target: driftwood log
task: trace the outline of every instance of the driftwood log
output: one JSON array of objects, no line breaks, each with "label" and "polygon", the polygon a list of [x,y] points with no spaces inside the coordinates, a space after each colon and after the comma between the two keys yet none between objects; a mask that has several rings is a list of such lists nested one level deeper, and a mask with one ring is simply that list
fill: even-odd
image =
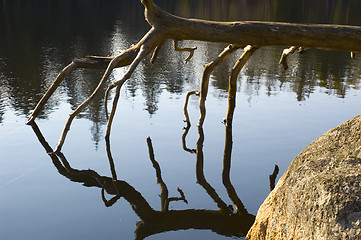
[{"label": "driftwood log", "polygon": [[[208,88],[209,77],[214,69],[230,55],[240,48],[244,48],[244,52],[233,68],[229,78],[229,92],[236,91],[237,77],[246,62],[258,48],[271,45],[284,45],[288,46],[282,57],[281,63],[287,69],[286,58],[297,49],[314,48],[330,50],[339,50],[351,52],[351,58],[355,57],[356,52],[361,52],[361,27],[353,26],[329,25],[317,25],[246,21],[242,22],[218,22],[195,19],[188,19],[172,15],[161,9],[150,0],[140,0],[145,8],[145,17],[151,28],[139,42],[115,56],[109,57],[103,57],[91,56],[74,60],[62,70],[37,105],[28,120],[28,124],[32,124],[45,104],[65,77],[78,68],[95,69],[105,69],[104,74],[92,94],[70,114],[54,152],[59,153],[64,143],[71,124],[75,117],[88,106],[95,96],[100,93],[114,68],[129,66],[123,77],[119,80],[108,85],[105,95],[105,107],[108,120],[105,139],[109,139],[113,118],[115,114],[121,87],[130,77],[140,62],[149,54],[153,52],[151,62],[155,61],[158,54],[165,41],[174,40],[174,50],[179,51],[188,51],[189,55],[185,62],[189,61],[197,47],[187,48],[180,48],[177,43],[182,40],[192,40],[228,43],[229,45],[215,60],[205,66],[201,84],[199,105],[202,113],[198,124],[203,125],[205,114],[205,104]],[[110,91],[116,87],[112,108],[108,116],[107,101]],[[225,122],[228,126],[232,126],[233,107],[230,107]],[[229,105],[235,105],[235,98],[233,94],[229,94]]]}]

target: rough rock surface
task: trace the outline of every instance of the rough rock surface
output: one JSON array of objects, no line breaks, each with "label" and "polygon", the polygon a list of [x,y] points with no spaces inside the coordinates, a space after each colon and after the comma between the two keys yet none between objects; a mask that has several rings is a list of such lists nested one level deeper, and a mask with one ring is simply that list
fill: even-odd
[{"label": "rough rock surface", "polygon": [[336,240],[340,239],[361,240],[361,114],[324,134],[307,147],[295,158],[279,181],[276,187],[265,200],[258,211],[255,222],[247,235],[247,240],[277,240],[296,239]]}]

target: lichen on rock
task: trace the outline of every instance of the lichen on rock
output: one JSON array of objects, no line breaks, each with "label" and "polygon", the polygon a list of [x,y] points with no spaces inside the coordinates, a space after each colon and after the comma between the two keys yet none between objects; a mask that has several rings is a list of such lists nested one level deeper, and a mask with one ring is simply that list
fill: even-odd
[{"label": "lichen on rock", "polygon": [[339,239],[361,239],[361,115],[352,119],[327,132],[308,146],[295,158],[279,181],[276,187],[265,200],[258,211],[255,222],[247,235],[247,240],[322,239],[328,240]]}]

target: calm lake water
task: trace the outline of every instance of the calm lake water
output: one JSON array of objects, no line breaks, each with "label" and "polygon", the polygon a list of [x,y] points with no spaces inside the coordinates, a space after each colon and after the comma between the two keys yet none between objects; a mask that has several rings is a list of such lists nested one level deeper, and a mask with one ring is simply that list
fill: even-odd
[{"label": "calm lake water", "polygon": [[[123,88],[111,134],[111,149],[118,181],[111,185],[112,172],[107,155],[104,137],[106,121],[101,97],[74,121],[62,150],[63,158],[49,156],[31,127],[25,125],[28,116],[61,69],[74,58],[89,55],[111,56],[139,41],[149,28],[143,17],[143,7],[139,1],[102,1],[98,0],[76,1],[36,1],[0,0],[0,240],[33,239],[134,239],[136,234],[152,235],[146,239],[228,239],[239,236],[223,229],[233,224],[240,224],[240,219],[231,217],[224,222],[217,210],[222,204],[233,205],[233,200],[240,200],[249,213],[254,215],[270,191],[268,179],[276,163],[280,169],[278,180],[295,156],[316,138],[328,130],[361,113],[361,56],[352,61],[346,52],[311,50],[302,55],[296,54],[289,57],[289,69],[285,70],[277,64],[284,46],[259,49],[240,73],[232,135],[226,134],[222,119],[226,116],[228,79],[229,70],[243,51],[236,52],[211,75],[206,118],[202,131],[198,132],[196,124],[199,116],[198,97],[191,96],[188,109],[193,126],[185,132],[183,105],[187,90],[199,89],[203,65],[213,60],[227,45],[201,42],[181,42],[182,46],[198,46],[194,56],[186,66],[183,61],[187,54],[172,51],[172,42],[167,43],[154,64],[146,60],[141,63],[132,77]],[[292,1],[240,1],[236,0],[168,1],[155,1],[166,10],[182,16],[218,20],[258,20],[361,25],[361,1]],[[78,70],[64,81],[46,105],[36,122],[47,143],[54,149],[68,116],[95,88],[102,74],[99,70]],[[147,203],[158,212],[166,211],[163,199],[167,185],[168,197],[181,197],[178,188],[184,193],[187,203],[182,200],[169,202],[170,218],[164,218],[166,231],[155,224],[156,220],[147,218]],[[222,181],[226,153],[225,143],[233,140],[230,176],[230,182]],[[157,183],[156,164],[150,157],[147,136],[151,137],[155,158],[161,170],[163,192]],[[181,222],[205,224],[214,215],[213,229],[194,230],[195,225],[184,227]],[[119,80],[125,70],[117,68],[109,81]],[[235,189],[236,197],[229,197],[230,186]],[[113,199],[112,205],[104,199]],[[102,185],[107,192],[102,194]]]}]

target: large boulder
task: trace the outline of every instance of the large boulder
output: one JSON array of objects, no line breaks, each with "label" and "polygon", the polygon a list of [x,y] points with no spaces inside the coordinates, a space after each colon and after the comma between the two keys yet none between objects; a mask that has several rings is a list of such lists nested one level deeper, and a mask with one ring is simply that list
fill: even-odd
[{"label": "large boulder", "polygon": [[361,239],[361,115],[360,115],[325,133],[302,151],[292,162],[273,190],[260,207],[254,224],[248,233],[246,239],[251,240],[281,240],[292,239],[343,240],[356,240]]}]

